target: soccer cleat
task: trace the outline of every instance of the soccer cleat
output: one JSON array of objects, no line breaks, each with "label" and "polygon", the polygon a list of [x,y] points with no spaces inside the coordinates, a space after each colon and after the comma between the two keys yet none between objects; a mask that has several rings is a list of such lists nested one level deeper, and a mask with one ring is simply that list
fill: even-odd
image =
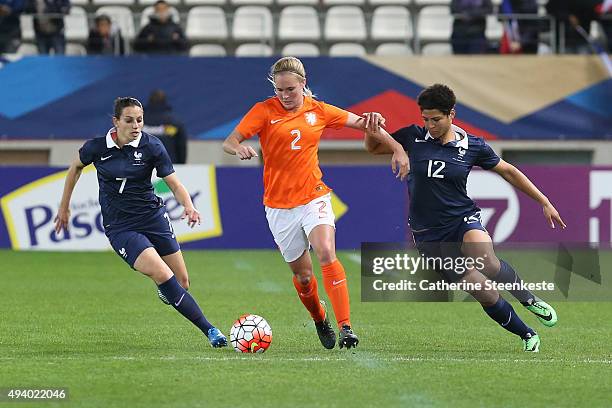
[{"label": "soccer cleat", "polygon": [[537,299],[532,299],[528,302],[523,303],[524,307],[536,316],[541,323],[548,327],[552,327],[556,324],[558,320],[556,312],[552,306],[541,300],[536,298]]},{"label": "soccer cleat", "polygon": [[532,334],[528,333],[526,338],[523,339],[524,347],[524,351],[527,352],[539,352],[540,341],[539,337],[536,333]]},{"label": "soccer cleat", "polygon": [[166,297],[163,294],[159,288],[158,287],[157,292],[159,298],[164,304],[169,305],[170,305],[170,303]]},{"label": "soccer cleat", "polygon": [[343,325],[339,332],[338,340],[338,344],[341,349],[345,347],[349,349],[358,345],[359,341],[358,337],[354,333],[349,325]]},{"label": "soccer cleat", "polygon": [[[336,340],[336,336],[334,331],[327,317],[327,312],[326,310],[324,320],[320,322],[315,322],[315,326],[317,331],[318,336],[322,345],[327,349],[333,349],[335,345]],[[325,302],[319,301],[325,310],[326,308]]]},{"label": "soccer cleat", "polygon": [[213,348],[217,348],[226,347],[227,345],[227,338],[222,334],[220,330],[214,327],[210,328],[208,332],[207,336],[210,343]]}]

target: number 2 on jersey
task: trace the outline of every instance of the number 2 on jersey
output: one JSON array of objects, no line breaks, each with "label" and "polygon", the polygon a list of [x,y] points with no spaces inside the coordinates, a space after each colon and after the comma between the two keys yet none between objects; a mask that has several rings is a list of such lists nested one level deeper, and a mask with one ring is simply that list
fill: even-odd
[{"label": "number 2 on jersey", "polygon": [[301,146],[297,145],[297,143],[300,139],[301,137],[301,133],[299,130],[295,129],[291,131],[291,135],[294,135],[295,137],[291,143],[291,150],[301,150]]},{"label": "number 2 on jersey", "polygon": [[[429,160],[428,163],[428,167],[427,176],[433,178],[444,178],[444,174],[440,174],[441,172],[445,167],[445,162],[443,161],[435,160],[437,161]],[[432,167],[434,166],[438,166],[439,167],[433,169],[434,170],[432,174]]]}]

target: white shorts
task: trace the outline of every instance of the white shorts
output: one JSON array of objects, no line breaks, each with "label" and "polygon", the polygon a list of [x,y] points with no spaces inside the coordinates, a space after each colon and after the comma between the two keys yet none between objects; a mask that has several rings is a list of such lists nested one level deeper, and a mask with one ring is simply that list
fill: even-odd
[{"label": "white shorts", "polygon": [[335,216],[332,209],[331,200],[331,196],[329,193],[317,198],[306,204],[290,209],[284,209],[265,207],[266,215],[267,220],[275,241],[281,252],[286,262],[292,262],[298,259],[304,252],[310,248],[308,237],[311,231],[318,225],[329,225],[335,228]]}]

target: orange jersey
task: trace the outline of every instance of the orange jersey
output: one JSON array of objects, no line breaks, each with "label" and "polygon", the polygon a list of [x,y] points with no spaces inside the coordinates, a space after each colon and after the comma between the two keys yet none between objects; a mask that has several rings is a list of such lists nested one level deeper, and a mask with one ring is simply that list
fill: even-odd
[{"label": "orange jersey", "polygon": [[303,106],[296,112],[290,112],[284,109],[275,96],[253,106],[236,128],[243,137],[249,138],[258,133],[264,160],[264,205],[274,208],[293,208],[307,203],[331,191],[323,182],[318,159],[318,148],[321,135],[325,127],[337,129],[342,128],[347,122],[349,112],[309,97],[304,97]]}]

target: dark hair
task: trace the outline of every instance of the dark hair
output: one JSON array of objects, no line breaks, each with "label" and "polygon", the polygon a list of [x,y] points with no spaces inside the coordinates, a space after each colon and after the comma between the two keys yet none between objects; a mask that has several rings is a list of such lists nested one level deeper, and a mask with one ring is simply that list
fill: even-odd
[{"label": "dark hair", "polygon": [[438,110],[444,114],[449,115],[451,111],[455,106],[456,102],[456,98],[452,89],[445,85],[441,84],[435,84],[426,88],[418,95],[417,102],[421,110],[421,111],[434,109]]},{"label": "dark hair", "polygon": [[124,108],[132,106],[137,106],[144,110],[142,104],[138,99],[131,97],[117,97],[114,102],[114,117],[118,119],[120,118]]},{"label": "dark hair", "polygon": [[159,0],[155,2],[153,6],[154,6],[154,7],[162,4],[165,5],[169,5],[169,3],[167,1],[163,0]]},{"label": "dark hair", "polygon": [[96,24],[98,24],[103,21],[108,22],[106,23],[111,24],[111,19],[108,15],[104,14],[102,14],[97,16],[96,16],[94,21],[95,21]]},{"label": "dark hair", "polygon": [[148,104],[166,104],[167,100],[166,95],[164,91],[160,89],[155,89],[150,95],[148,100]]}]

